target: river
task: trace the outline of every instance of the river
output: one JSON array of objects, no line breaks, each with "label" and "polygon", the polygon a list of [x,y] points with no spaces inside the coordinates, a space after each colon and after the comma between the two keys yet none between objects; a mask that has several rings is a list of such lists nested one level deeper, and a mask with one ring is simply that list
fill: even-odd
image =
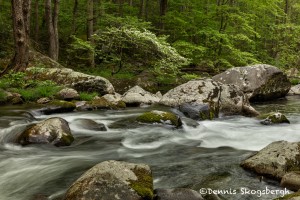
[{"label": "river", "polygon": [[[239,165],[242,160],[274,141],[282,140],[293,141],[300,141],[300,97],[288,97],[286,99],[268,103],[253,105],[256,109],[263,112],[272,111],[279,111],[285,114],[290,119],[291,123],[271,126],[262,126],[257,119],[238,116],[224,117],[211,121],[192,122],[188,119],[183,117],[184,127],[180,129],[157,125],[144,125],[136,126],[130,123],[130,119],[148,110],[155,109],[167,110],[171,108],[161,107],[127,108],[126,110],[116,110],[78,112],[50,115],[41,115],[32,108],[24,106],[5,106],[0,108],[0,200],[56,199],[62,196],[69,186],[84,172],[96,164],[106,160],[119,160],[137,163],[146,163],[152,167],[155,188],[164,188],[187,187],[198,191],[202,188],[211,191],[207,188],[218,189],[220,193],[224,191],[238,191],[233,194],[219,195],[224,199],[232,200],[241,199],[249,200],[262,199],[271,199],[282,195],[259,195],[258,191],[271,190],[282,190],[277,182],[265,178],[262,182],[255,174],[243,170]],[[23,147],[9,142],[17,133],[27,125],[54,116],[58,116],[64,118],[70,123],[70,127],[75,138],[74,142],[71,146],[58,148],[48,145],[31,145]],[[105,132],[87,131],[74,122],[79,118],[91,119],[105,124],[109,129]],[[251,190],[254,194],[244,194],[245,188]],[[29,113],[34,114],[33,118]]]}]

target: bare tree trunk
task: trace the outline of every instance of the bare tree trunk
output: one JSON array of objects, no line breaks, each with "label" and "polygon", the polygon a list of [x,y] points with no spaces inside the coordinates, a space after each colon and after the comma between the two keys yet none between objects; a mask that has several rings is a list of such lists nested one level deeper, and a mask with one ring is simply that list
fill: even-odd
[{"label": "bare tree trunk", "polygon": [[39,0],[36,0],[35,3],[35,9],[34,7],[35,11],[35,32],[34,34],[35,42],[38,42],[39,38]]},{"label": "bare tree trunk", "polygon": [[91,41],[91,37],[93,34],[93,25],[94,15],[93,0],[88,0],[87,7],[87,40]]},{"label": "bare tree trunk", "polygon": [[145,0],[140,0],[140,6],[139,17],[142,19],[146,18],[145,17],[145,12],[146,4]]},{"label": "bare tree trunk", "polygon": [[168,1],[166,0],[160,0],[160,29],[161,31],[165,29],[164,17],[166,14]]},{"label": "bare tree trunk", "polygon": [[30,40],[29,36],[30,24],[30,10],[31,0],[24,1],[22,0],[11,0],[13,23],[13,33],[15,44],[15,53],[10,65],[6,66],[8,67],[0,74],[4,74],[10,70],[19,71],[24,71],[28,65],[29,59],[29,48]]},{"label": "bare tree trunk", "polygon": [[72,21],[72,33],[75,34],[77,30],[76,23],[76,21],[78,13],[78,0],[74,0],[73,12]]},{"label": "bare tree trunk", "polygon": [[48,28],[49,40],[49,57],[56,61],[58,60],[59,52],[59,47],[58,28],[58,22],[59,4],[59,0],[54,0],[54,10],[52,14],[52,4],[51,0],[45,0],[45,10],[46,20],[46,24]]}]

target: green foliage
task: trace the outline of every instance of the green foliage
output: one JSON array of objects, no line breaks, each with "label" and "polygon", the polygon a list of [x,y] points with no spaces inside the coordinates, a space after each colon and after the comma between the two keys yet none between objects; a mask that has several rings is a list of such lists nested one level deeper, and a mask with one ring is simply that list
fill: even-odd
[{"label": "green foliage", "polygon": [[17,88],[24,87],[26,82],[25,77],[25,73],[21,72],[16,72],[16,73],[11,71],[3,76],[4,77],[0,79],[0,88],[4,89],[11,88]]},{"label": "green foliage", "polygon": [[292,85],[296,85],[300,84],[300,79],[299,79],[293,78],[295,79],[291,79],[290,81]]},{"label": "green foliage", "polygon": [[79,93],[80,97],[80,100],[87,101],[91,101],[94,97],[98,96],[98,93],[94,92],[94,93],[81,92]]},{"label": "green foliage", "polygon": [[172,47],[166,42],[166,37],[158,37],[153,33],[147,30],[142,31],[136,28],[125,27],[115,28],[117,27],[112,27],[98,33],[95,37],[96,43],[96,54],[99,60],[101,60],[112,65],[122,67],[123,64],[127,67],[133,67],[141,69],[151,68],[159,74],[173,75],[177,74],[180,67],[187,64],[188,60],[183,57]]},{"label": "green foliage", "polygon": [[182,78],[188,81],[191,80],[195,79],[200,78],[200,76],[196,74],[185,74],[181,76]]},{"label": "green foliage", "polygon": [[6,99],[7,95],[6,95],[5,91],[4,91],[0,89],[0,102],[2,102],[6,101]]}]

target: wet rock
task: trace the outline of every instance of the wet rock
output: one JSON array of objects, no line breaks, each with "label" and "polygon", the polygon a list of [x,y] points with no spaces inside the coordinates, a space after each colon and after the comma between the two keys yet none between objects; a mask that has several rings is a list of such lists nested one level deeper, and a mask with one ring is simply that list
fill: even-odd
[{"label": "wet rock", "polygon": [[62,113],[73,112],[75,110],[76,106],[76,104],[72,102],[62,101],[55,100],[57,101],[53,101],[45,105],[47,107],[37,110],[43,114],[48,115],[58,113]]},{"label": "wet rock", "polygon": [[264,120],[260,122],[260,123],[264,125],[268,125],[284,123],[290,123],[290,122],[286,117],[286,116],[281,113],[277,112],[275,113],[271,113],[264,115],[260,116],[260,118],[265,118]]},{"label": "wet rock", "polygon": [[156,95],[144,90],[144,89],[139,86],[134,86],[134,87],[130,89],[125,93],[123,94],[122,99],[127,105],[132,105],[149,104],[157,103],[160,101],[160,97],[156,96]]},{"label": "wet rock", "polygon": [[117,93],[113,94],[107,94],[102,97],[105,98],[112,106],[112,107],[116,109],[121,108],[126,108],[126,103],[122,101],[122,95],[121,95]]},{"label": "wet rock", "polygon": [[160,104],[176,107],[177,106],[181,106],[186,103],[193,105],[201,105],[210,114],[206,114],[210,120],[219,116],[219,111],[226,115],[238,114],[254,116],[258,114],[253,107],[251,107],[249,102],[242,92],[239,91],[235,86],[231,85],[222,84],[218,82],[214,81],[210,79],[197,79],[188,82],[177,87],[171,90],[164,95],[160,101]]},{"label": "wet rock", "polygon": [[24,101],[21,94],[12,92],[6,92],[6,102],[10,104],[15,105],[24,103]]},{"label": "wet rock", "polygon": [[289,194],[279,198],[273,200],[300,200],[300,192],[294,192],[296,193]]},{"label": "wet rock", "polygon": [[107,129],[104,124],[95,122],[94,120],[88,119],[76,119],[75,122],[77,124],[82,128],[84,129],[96,131],[107,131]]},{"label": "wet rock", "polygon": [[279,142],[274,142],[252,156],[242,162],[241,166],[246,169],[254,172],[261,175],[265,175],[277,179],[281,179],[287,172],[294,171],[300,171],[300,143],[296,142],[278,141]]},{"label": "wet rock", "polygon": [[17,138],[17,142],[22,145],[35,144],[45,144],[49,143],[54,145],[57,146],[68,146],[74,141],[74,137],[72,135],[67,121],[61,118],[50,118],[46,120],[45,120],[34,125],[28,128]]},{"label": "wet rock", "polygon": [[72,185],[68,190],[65,195],[64,200],[73,200],[77,199],[86,200],[92,200],[96,199],[109,200],[119,199],[126,200],[140,200],[153,199],[153,182],[152,173],[148,165],[142,164],[134,164],[125,162],[115,161],[106,161],[98,164],[86,172],[78,179]]},{"label": "wet rock", "polygon": [[110,93],[114,93],[114,88],[110,82],[106,79],[102,77],[89,75],[83,73],[77,72],[71,69],[67,68],[42,68],[30,67],[26,69],[26,74],[27,74],[29,78],[33,79],[42,80],[42,81],[47,80],[51,80],[61,85],[65,85],[75,89],[75,90],[85,92],[96,92],[102,95],[104,95]]},{"label": "wet rock", "polygon": [[280,186],[284,188],[287,188],[294,191],[298,191],[300,188],[300,171],[292,171],[294,172],[290,172],[284,175],[281,180]]},{"label": "wet rock", "polygon": [[163,124],[172,125],[176,127],[178,127],[182,126],[182,122],[180,118],[176,115],[172,113],[162,111],[155,110],[148,112],[144,113],[136,118],[136,119],[138,122],[154,124],[154,123],[158,123]]},{"label": "wet rock", "polygon": [[300,95],[300,84],[294,86],[292,86],[288,94],[291,95]]},{"label": "wet rock", "polygon": [[273,100],[277,98],[284,97],[288,92],[290,90],[291,84],[284,73],[276,67],[264,64],[260,64],[256,65],[243,67],[238,67],[230,69],[222,73],[217,75],[212,78],[214,81],[218,81],[224,84],[232,84],[237,86],[242,91],[247,95],[250,101],[260,101]]},{"label": "wet rock", "polygon": [[67,101],[78,100],[80,98],[79,93],[75,90],[71,88],[65,88],[61,90],[56,94],[56,96],[58,99]]},{"label": "wet rock", "polygon": [[51,100],[47,97],[43,97],[45,98],[41,98],[37,100],[37,103],[40,104],[46,104],[50,102]]},{"label": "wet rock", "polygon": [[190,103],[185,103],[179,106],[179,109],[185,116],[195,120],[199,120],[214,119],[212,118],[218,114],[219,113],[214,113],[212,116],[211,113],[212,112],[207,104],[199,104],[192,102]]},{"label": "wet rock", "polygon": [[94,109],[110,109],[111,107],[110,101],[109,103],[105,98],[101,97],[95,97],[92,101],[88,102],[88,105],[92,107]]},{"label": "wet rock", "polygon": [[177,188],[173,189],[156,189],[154,190],[155,196],[154,200],[204,200],[204,198],[198,192],[191,189],[183,188]]}]

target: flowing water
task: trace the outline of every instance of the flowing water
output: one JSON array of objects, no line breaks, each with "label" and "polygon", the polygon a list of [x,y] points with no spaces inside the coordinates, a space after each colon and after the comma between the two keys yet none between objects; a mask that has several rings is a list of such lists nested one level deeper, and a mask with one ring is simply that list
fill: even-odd
[{"label": "flowing water", "polygon": [[[282,140],[293,141],[300,141],[300,97],[288,97],[288,99],[274,102],[255,105],[256,109],[263,112],[272,111],[279,111],[285,113],[292,123],[270,126],[262,126],[257,119],[238,116],[224,117],[211,121],[193,122],[183,116],[184,126],[180,129],[157,125],[134,125],[130,119],[145,111],[153,109],[170,109],[161,107],[131,108],[118,111],[99,111],[77,112],[47,116],[38,114],[34,109],[23,106],[0,107],[0,200],[55,199],[62,196],[68,187],[85,171],[100,162],[107,160],[119,160],[137,163],[145,163],[150,165],[153,172],[155,188],[166,188],[185,187],[203,191],[217,188],[219,193],[228,192],[232,194],[219,195],[225,199],[271,199],[282,194],[272,195],[259,195],[259,191],[274,190],[283,190],[276,181],[265,179],[261,180],[254,174],[243,170],[239,165],[242,160],[274,141]],[[24,147],[11,143],[13,137],[28,125],[53,116],[59,116],[69,121],[73,136],[76,138],[72,146],[59,148],[48,145],[31,145]],[[79,118],[92,119],[109,127],[107,132],[90,131],[83,129],[74,121]],[[245,194],[245,188],[253,190],[253,194]]]}]

